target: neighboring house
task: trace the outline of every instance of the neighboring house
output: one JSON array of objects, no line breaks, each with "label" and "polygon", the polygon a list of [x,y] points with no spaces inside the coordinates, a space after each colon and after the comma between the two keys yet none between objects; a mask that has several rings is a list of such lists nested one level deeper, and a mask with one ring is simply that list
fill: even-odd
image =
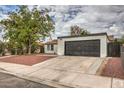
[{"label": "neighboring house", "polygon": [[58,40],[47,42],[45,45],[45,53],[54,53],[60,55],[77,56],[89,56],[100,57],[115,56],[119,56],[120,50],[120,45],[118,44],[114,44],[114,39],[111,35],[110,37],[106,34],[108,33],[97,33],[95,34],[91,34],[83,36],[68,36],[58,37]]},{"label": "neighboring house", "polygon": [[46,42],[44,45],[44,52],[47,53],[57,54],[57,40],[53,40]]},{"label": "neighboring house", "polygon": [[108,38],[112,43],[113,41],[114,43],[115,39],[113,35],[109,35]]},{"label": "neighboring house", "polygon": [[35,53],[44,53],[44,43],[41,41],[37,41],[37,46],[38,44],[36,51],[35,49]]}]

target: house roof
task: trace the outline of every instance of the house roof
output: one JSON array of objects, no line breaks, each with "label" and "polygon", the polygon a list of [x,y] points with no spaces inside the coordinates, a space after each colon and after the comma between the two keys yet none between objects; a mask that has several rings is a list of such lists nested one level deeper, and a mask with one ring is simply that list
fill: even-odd
[{"label": "house roof", "polygon": [[64,38],[68,38],[79,37],[80,37],[93,36],[101,36],[106,35],[109,41],[110,40],[111,41],[110,37],[108,36],[106,32],[102,33],[94,33],[82,36],[81,35],[77,36],[66,36],[58,37],[58,39]]},{"label": "house roof", "polygon": [[49,44],[57,44],[57,39],[53,40],[52,40],[45,43],[46,45]]},{"label": "house roof", "polygon": [[115,41],[115,39],[113,35],[110,35],[108,36],[109,40],[114,41]]},{"label": "house roof", "polygon": [[75,36],[67,36],[57,37],[60,38],[70,38],[75,37],[79,37],[92,36],[96,36],[107,35],[107,33],[92,33],[94,34],[90,34],[82,36],[81,35]]},{"label": "house roof", "polygon": [[44,44],[42,41],[38,41],[36,42],[39,46],[43,46]]}]

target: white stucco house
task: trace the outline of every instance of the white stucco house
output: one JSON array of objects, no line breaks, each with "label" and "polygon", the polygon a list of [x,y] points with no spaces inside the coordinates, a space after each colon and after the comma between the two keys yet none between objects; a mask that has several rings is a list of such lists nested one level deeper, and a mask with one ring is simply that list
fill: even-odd
[{"label": "white stucco house", "polygon": [[108,38],[110,37],[106,34],[108,33],[94,33],[96,34],[91,34],[83,36],[68,36],[58,37],[58,40],[57,38],[56,43],[52,43],[48,42],[45,46],[45,53],[54,53],[58,55],[62,55],[75,56],[87,56],[102,57],[106,57],[107,55],[108,49],[107,47],[108,43],[112,42],[115,39],[113,38]]},{"label": "white stucco house", "polygon": [[57,40],[51,40],[53,41],[49,41],[44,44],[44,53],[46,53],[51,54],[49,53],[53,54],[57,54]]}]

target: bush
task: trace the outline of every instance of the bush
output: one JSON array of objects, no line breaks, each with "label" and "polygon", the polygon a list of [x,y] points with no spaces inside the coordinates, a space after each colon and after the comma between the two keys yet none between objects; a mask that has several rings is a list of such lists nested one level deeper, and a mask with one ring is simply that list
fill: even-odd
[{"label": "bush", "polygon": [[15,55],[15,49],[11,49],[11,51],[10,51],[12,55]]}]

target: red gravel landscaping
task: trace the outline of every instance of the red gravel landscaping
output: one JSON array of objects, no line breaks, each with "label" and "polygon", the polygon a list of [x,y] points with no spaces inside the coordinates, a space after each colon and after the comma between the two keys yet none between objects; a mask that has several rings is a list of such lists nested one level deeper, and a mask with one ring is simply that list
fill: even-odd
[{"label": "red gravel landscaping", "polygon": [[40,55],[42,56],[37,55],[39,56],[35,55],[23,55],[21,56],[15,56],[4,58],[0,58],[0,61],[3,62],[11,63],[20,64],[32,66],[33,65],[44,61],[55,57],[57,56],[44,56]]},{"label": "red gravel landscaping", "polygon": [[105,68],[104,66],[102,73],[100,74],[103,76],[107,76],[119,78],[124,79],[124,70],[121,64],[121,59],[119,58],[112,58],[108,60],[107,64],[105,64]]}]

